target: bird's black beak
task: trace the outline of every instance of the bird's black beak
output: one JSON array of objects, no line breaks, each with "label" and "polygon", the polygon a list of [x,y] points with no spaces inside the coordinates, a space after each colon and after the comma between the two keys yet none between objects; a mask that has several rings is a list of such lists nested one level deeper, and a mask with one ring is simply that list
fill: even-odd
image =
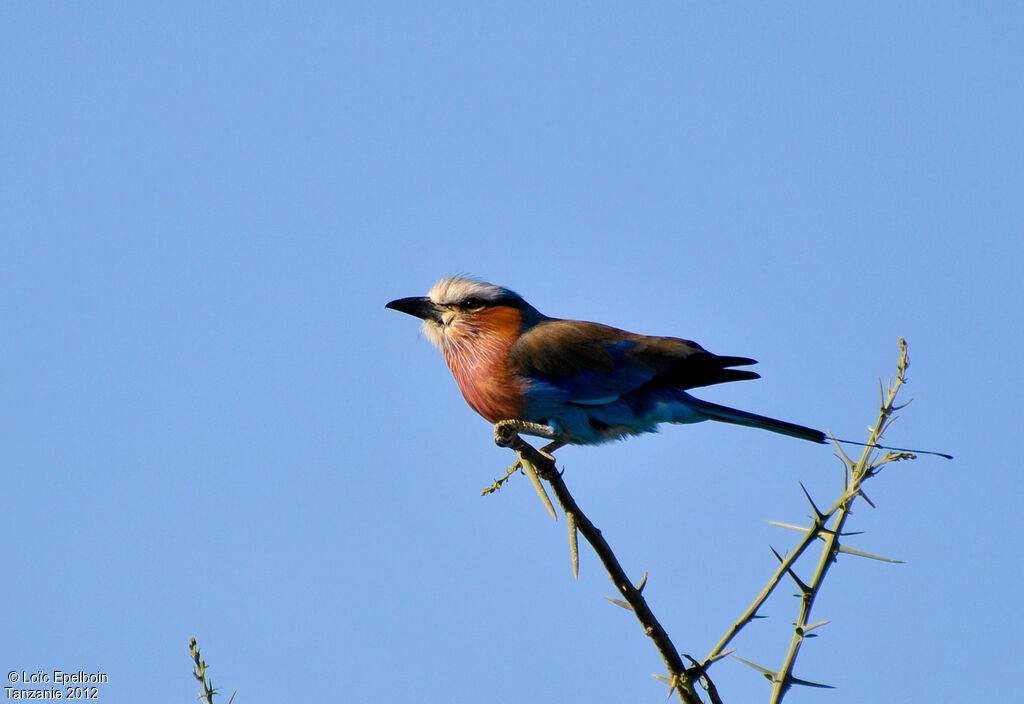
[{"label": "bird's black beak", "polygon": [[442,322],[440,308],[428,298],[424,297],[410,297],[394,300],[386,304],[386,308],[393,309],[425,320],[429,319],[439,323]]}]

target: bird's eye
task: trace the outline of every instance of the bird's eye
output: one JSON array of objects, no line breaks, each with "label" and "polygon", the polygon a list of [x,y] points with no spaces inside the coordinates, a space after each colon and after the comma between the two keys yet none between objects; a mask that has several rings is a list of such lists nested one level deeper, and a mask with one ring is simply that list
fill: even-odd
[{"label": "bird's eye", "polygon": [[461,309],[471,311],[482,309],[485,305],[485,302],[481,299],[477,297],[471,297],[464,300],[459,306]]}]

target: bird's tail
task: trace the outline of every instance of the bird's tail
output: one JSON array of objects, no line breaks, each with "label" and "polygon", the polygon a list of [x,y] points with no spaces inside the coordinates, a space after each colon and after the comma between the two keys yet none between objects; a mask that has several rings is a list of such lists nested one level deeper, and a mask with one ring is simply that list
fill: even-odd
[{"label": "bird's tail", "polygon": [[758,428],[801,439],[822,444],[826,443],[826,436],[822,431],[799,425],[727,407],[690,397],[687,401],[687,405],[699,414],[711,420]]}]

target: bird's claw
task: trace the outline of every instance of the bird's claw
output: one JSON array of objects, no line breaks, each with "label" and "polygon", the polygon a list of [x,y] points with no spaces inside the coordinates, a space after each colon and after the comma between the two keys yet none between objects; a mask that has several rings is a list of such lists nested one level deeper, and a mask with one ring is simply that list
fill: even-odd
[{"label": "bird's claw", "polygon": [[494,438],[497,445],[503,447],[510,447],[513,443],[518,434],[514,421],[500,421],[494,425]]}]

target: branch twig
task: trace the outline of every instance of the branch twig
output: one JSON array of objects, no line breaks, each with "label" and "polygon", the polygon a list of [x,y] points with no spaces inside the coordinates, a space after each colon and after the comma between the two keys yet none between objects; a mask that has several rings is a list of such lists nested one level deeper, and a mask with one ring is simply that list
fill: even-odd
[{"label": "branch twig", "polygon": [[[756,616],[758,611],[778,586],[784,575],[789,574],[800,590],[800,608],[790,645],[779,671],[773,671],[742,659],[738,659],[760,671],[773,685],[770,703],[777,704],[793,684],[812,686],[827,686],[796,678],[793,673],[800,647],[810,631],[828,622],[808,624],[814,602],[821,589],[828,571],[841,551],[891,562],[897,561],[845,547],[840,542],[845,524],[851,513],[852,504],[859,495],[871,504],[863,490],[862,483],[876,474],[885,464],[915,457],[912,453],[887,451],[885,455],[877,457],[875,448],[885,430],[895,418],[894,413],[901,407],[895,404],[896,395],[904,382],[908,364],[906,342],[900,337],[900,356],[896,378],[883,387],[880,380],[880,413],[875,425],[870,431],[867,445],[857,461],[851,460],[836,442],[836,447],[843,465],[844,477],[844,492],[827,511],[822,511],[816,506],[807,491],[801,486],[813,512],[812,525],[805,529],[773,522],[782,527],[803,531],[804,535],[791,553],[783,557],[773,550],[780,564],[753,602],[729,629],[705,659],[705,667],[721,656],[724,650],[745,626]],[[806,584],[793,572],[793,565],[818,538],[825,544],[813,575]]]},{"label": "branch twig", "polygon": [[[890,379],[882,401],[878,419],[870,432],[867,444],[856,464],[846,458],[843,477],[847,477],[845,491],[825,517],[821,516],[809,532],[824,539],[825,544],[813,575],[802,594],[799,614],[794,629],[792,640],[782,665],[773,683],[773,690],[770,702],[776,704],[782,700],[791,685],[800,681],[793,676],[793,669],[803,641],[814,625],[808,625],[811,611],[829,570],[836,560],[841,547],[839,540],[855,499],[862,494],[861,484],[874,475],[887,463],[904,459],[914,459],[912,453],[888,451],[879,459],[874,451],[884,432],[895,418],[894,413],[900,407],[895,405],[897,395],[906,378],[908,363],[906,340],[899,338],[900,356],[895,380]],[[826,530],[823,523],[834,513],[835,515],[830,527]]]},{"label": "branch twig", "polygon": [[496,442],[517,452],[520,461],[524,466],[532,466],[537,476],[549,483],[561,507],[569,519],[570,531],[577,529],[591,545],[607,571],[612,581],[658,649],[671,677],[670,682],[681,700],[687,704],[700,704],[701,700],[694,686],[695,678],[706,677],[701,666],[688,670],[666,632],[651,611],[640,590],[632,584],[600,531],[579,508],[551,459],[543,455],[514,432],[510,431],[504,433],[496,432]]},{"label": "branch twig", "polygon": [[[820,510],[805,488],[800,486],[813,511],[811,527],[805,528],[772,522],[782,527],[800,531],[804,534],[792,551],[784,557],[773,549],[779,565],[757,597],[721,638],[701,664],[687,656],[693,666],[686,669],[677,649],[651,611],[641,592],[647,576],[636,587],[631,583],[602,534],[579,508],[550,457],[526,443],[512,427],[495,427],[495,440],[498,445],[512,449],[518,454],[518,462],[484,494],[498,488],[516,468],[522,468],[530,477],[542,498],[548,498],[539,480],[548,481],[566,515],[569,528],[574,575],[578,570],[576,535],[577,529],[592,546],[625,601],[614,599],[610,601],[633,612],[662,655],[670,677],[654,676],[669,684],[685,704],[702,704],[694,683],[701,682],[713,704],[721,704],[722,700],[707,673],[710,665],[734,652],[726,649],[745,626],[749,624],[787,574],[799,588],[800,607],[790,644],[781,667],[773,670],[735,656],[739,660],[762,673],[773,685],[770,703],[780,703],[791,686],[830,687],[793,676],[794,668],[803,640],[814,635],[810,632],[829,622],[809,623],[812,608],[831,566],[841,552],[892,562],[900,562],[843,546],[840,541],[853,504],[859,496],[874,507],[861,486],[887,463],[916,458],[912,452],[888,450],[879,457],[877,444],[901,407],[894,402],[905,380],[908,363],[906,342],[900,337],[900,356],[896,378],[880,388],[880,412],[859,460],[852,460],[833,437],[843,468],[844,487],[842,495],[825,511]],[[820,539],[825,543],[812,577],[805,584],[792,568],[810,546]],[[553,507],[547,502],[549,510],[554,515]]]},{"label": "branch twig", "polygon": [[[201,657],[196,638],[192,637],[190,640],[190,654],[194,662],[193,673],[195,678],[200,684],[200,690],[198,699],[205,704],[213,704],[213,699],[218,690],[213,687],[212,683],[207,674],[207,663]],[[237,690],[228,699],[228,704],[232,704]]]}]

